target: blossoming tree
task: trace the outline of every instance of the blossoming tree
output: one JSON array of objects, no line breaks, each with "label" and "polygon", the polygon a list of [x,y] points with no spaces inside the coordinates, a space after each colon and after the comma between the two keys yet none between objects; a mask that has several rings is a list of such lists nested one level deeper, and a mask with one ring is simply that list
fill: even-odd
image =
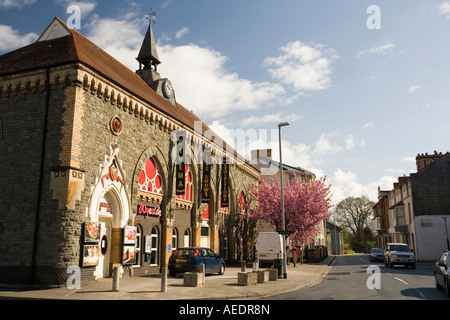
[{"label": "blossoming tree", "polygon": [[[295,177],[292,179],[285,179],[284,184],[284,194],[285,216],[286,231],[289,231],[289,238],[295,243],[309,243],[314,237],[318,230],[319,223],[330,216],[331,198],[330,186],[326,186],[324,178],[319,179],[315,179],[310,183],[302,182]],[[255,205],[249,208],[249,214],[252,219],[262,220],[271,224],[278,230],[282,230],[281,190],[281,186],[279,182],[272,179],[269,183],[261,179],[260,183],[256,185],[250,190],[249,195]]]}]

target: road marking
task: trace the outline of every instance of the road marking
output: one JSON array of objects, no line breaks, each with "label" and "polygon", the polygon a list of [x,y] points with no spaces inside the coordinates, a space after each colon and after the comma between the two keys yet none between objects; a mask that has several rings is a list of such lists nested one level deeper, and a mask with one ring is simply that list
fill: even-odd
[{"label": "road marking", "polygon": [[408,285],[408,283],[401,279],[396,277],[393,278],[395,279],[407,285]]}]

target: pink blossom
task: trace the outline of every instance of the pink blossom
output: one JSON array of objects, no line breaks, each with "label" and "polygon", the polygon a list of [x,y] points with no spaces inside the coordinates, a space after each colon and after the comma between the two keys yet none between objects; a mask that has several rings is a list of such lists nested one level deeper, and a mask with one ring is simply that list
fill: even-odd
[{"label": "pink blossom", "polygon": [[[309,243],[314,237],[318,230],[319,223],[330,216],[331,200],[330,186],[326,186],[324,178],[312,180],[309,184],[294,177],[293,179],[285,179],[284,184],[284,198],[285,212],[286,230],[290,232],[289,238],[295,242],[300,243]],[[257,204],[253,208],[249,208],[249,216],[253,219],[266,221],[274,225],[278,231],[282,229],[281,194],[281,184],[273,179],[268,183],[261,179],[259,184],[254,186],[249,193],[251,200]]]}]

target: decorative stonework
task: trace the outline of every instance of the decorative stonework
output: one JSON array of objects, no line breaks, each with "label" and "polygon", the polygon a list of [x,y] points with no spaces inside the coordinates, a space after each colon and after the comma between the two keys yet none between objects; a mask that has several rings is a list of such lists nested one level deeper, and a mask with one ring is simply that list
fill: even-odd
[{"label": "decorative stonework", "polygon": [[84,188],[85,175],[83,171],[75,168],[65,167],[60,167],[58,168],[53,168],[51,171],[50,184],[50,188],[53,192],[53,199],[58,201],[59,204],[58,207],[61,210],[75,210],[75,205],[77,201],[81,200],[81,194]]}]

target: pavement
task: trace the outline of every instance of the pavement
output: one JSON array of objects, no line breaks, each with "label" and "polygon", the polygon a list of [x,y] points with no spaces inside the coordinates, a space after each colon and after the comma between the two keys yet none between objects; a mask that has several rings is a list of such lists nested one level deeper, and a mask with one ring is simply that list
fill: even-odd
[{"label": "pavement", "polygon": [[[241,271],[241,267],[228,266],[223,276],[207,274],[204,285],[197,287],[187,287],[183,285],[183,275],[167,278],[167,292],[161,292],[161,275],[134,277],[122,277],[119,281],[119,291],[113,291],[113,278],[108,278],[82,283],[80,289],[70,289],[66,287],[36,290],[27,289],[23,287],[0,284],[0,300],[4,299],[20,300],[18,299],[32,300],[36,299],[43,300],[252,300],[267,297],[275,294],[287,292],[297,289],[310,287],[319,283],[327,274],[336,256],[330,256],[320,261],[294,265],[290,263],[287,270],[287,279],[279,278],[275,281],[270,281],[252,286],[244,286],[238,285],[238,275]],[[246,272],[252,272],[252,268],[247,267]]]}]

